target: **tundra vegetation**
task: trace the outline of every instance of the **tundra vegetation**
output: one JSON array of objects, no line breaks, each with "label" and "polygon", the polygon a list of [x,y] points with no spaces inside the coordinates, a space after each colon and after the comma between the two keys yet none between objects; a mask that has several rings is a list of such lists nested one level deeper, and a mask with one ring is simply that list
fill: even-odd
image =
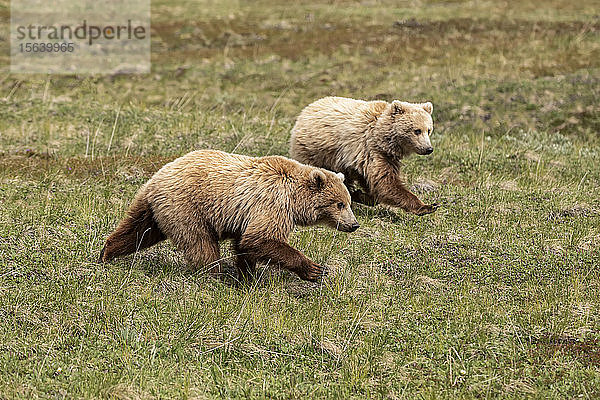
[{"label": "tundra vegetation", "polygon": [[[290,2],[281,0],[197,2],[156,0],[152,2],[152,73],[147,75],[76,76],[8,74],[8,42],[1,40],[0,119],[0,398],[305,398],[596,398],[600,397],[600,25],[598,1],[338,1]],[[332,271],[321,286],[307,283],[288,273],[260,267],[254,284],[240,288],[227,279],[186,271],[182,257],[169,242],[109,264],[96,263],[100,249],[140,187],[161,165],[193,149],[211,148],[251,155],[286,154],[295,116],[309,103],[327,94],[366,99],[432,101],[434,109],[433,155],[404,160],[406,179],[423,200],[443,205],[433,214],[421,218],[389,207],[352,206],[362,227],[351,235],[316,226],[296,230],[290,244]],[[8,33],[9,6],[1,2],[0,20]],[[225,262],[233,254],[224,246]]]}]

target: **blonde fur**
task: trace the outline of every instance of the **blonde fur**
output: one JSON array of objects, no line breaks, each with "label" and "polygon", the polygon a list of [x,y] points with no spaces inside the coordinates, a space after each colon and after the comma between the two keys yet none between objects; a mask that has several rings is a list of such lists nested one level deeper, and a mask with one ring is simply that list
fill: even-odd
[{"label": "blonde fur", "polygon": [[[219,272],[219,239],[234,239],[234,249],[238,252],[238,266],[242,275],[250,273],[258,261],[278,264],[295,272],[303,279],[316,280],[322,275],[324,270],[287,244],[288,236],[295,226],[323,223],[344,231],[351,231],[359,227],[350,207],[350,196],[340,176],[323,169],[307,166],[293,160],[278,156],[256,158],[210,150],[193,151],[162,167],[138,192],[127,215],[108,239],[101,255],[102,262],[135,251],[135,247],[147,247],[169,237],[184,254],[189,264],[194,267],[205,265]],[[143,241],[143,236],[154,234],[154,239]]]},{"label": "blonde fur", "polygon": [[352,191],[353,200],[373,205],[378,202],[400,207],[407,211],[420,215],[435,211],[436,205],[426,205],[405,187],[400,170],[400,160],[411,153],[428,154],[433,151],[429,137],[433,127],[432,113],[434,107],[430,102],[415,104],[394,100],[391,104],[384,101],[366,101],[337,97],[326,97],[307,106],[300,114],[292,131],[290,153],[291,157],[303,163],[344,173],[349,187],[357,184],[363,191]]}]

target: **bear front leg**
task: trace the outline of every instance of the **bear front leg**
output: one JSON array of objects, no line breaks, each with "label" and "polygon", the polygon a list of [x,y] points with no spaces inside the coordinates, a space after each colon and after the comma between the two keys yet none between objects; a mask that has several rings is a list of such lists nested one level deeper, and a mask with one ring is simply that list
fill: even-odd
[{"label": "bear front leg", "polygon": [[296,273],[301,279],[314,282],[320,281],[326,274],[325,268],[315,263],[285,242],[280,240],[263,238],[254,236],[242,238],[239,249],[246,257],[255,262],[261,262],[269,264],[275,264]]},{"label": "bear front leg", "polygon": [[[392,203],[386,203],[400,207],[406,211],[420,216],[432,213],[438,208],[437,204],[425,204],[415,195],[406,188],[402,183],[398,183],[392,190],[392,193],[388,196],[392,201]],[[385,203],[387,201],[381,201]]]},{"label": "bear front leg", "polygon": [[424,215],[432,213],[438,208],[438,204],[425,204],[415,195],[407,189],[395,170],[391,167],[387,166],[383,166],[382,168],[376,171],[377,177],[371,183],[371,193],[377,202],[401,208],[406,211],[418,215]]},{"label": "bear front leg", "polygon": [[420,216],[432,213],[438,208],[438,204],[425,204],[415,195],[411,192],[401,183],[397,182],[394,186],[387,186],[383,188],[379,188],[376,193],[376,196],[379,200],[379,202],[401,208],[406,211]]}]

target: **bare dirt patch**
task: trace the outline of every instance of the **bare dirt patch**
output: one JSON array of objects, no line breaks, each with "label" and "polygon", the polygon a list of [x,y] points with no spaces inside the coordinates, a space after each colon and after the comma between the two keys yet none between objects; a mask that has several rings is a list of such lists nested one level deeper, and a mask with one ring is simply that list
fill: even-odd
[{"label": "bare dirt patch", "polygon": [[572,356],[584,364],[595,366],[600,366],[600,341],[593,339],[581,339],[565,336],[557,336],[547,335],[533,340],[532,343],[539,352],[547,357],[551,357],[557,353],[563,353]]},{"label": "bare dirt patch", "polygon": [[[452,55],[473,55],[489,52],[507,54],[515,51],[516,47],[529,45],[532,41],[550,42],[560,37],[576,34],[583,38],[587,35],[596,35],[600,30],[600,23],[568,22],[534,22],[523,20],[493,20],[458,18],[441,21],[419,21],[414,19],[386,25],[378,25],[363,21],[359,23],[350,21],[317,21],[292,24],[287,21],[271,24],[243,19],[228,20],[222,23],[193,21],[154,24],[152,28],[157,41],[153,49],[156,53],[177,52],[184,57],[208,58],[226,53],[230,57],[262,57],[273,54],[296,61],[312,54],[331,54],[339,50],[351,53],[358,53],[369,57],[371,63],[441,61]],[[558,71],[566,72],[585,67],[600,65],[600,50],[596,49],[589,53],[566,55],[553,59],[555,72],[549,66],[532,63],[523,66],[537,76],[552,75]],[[282,24],[288,28],[281,29]]]}]

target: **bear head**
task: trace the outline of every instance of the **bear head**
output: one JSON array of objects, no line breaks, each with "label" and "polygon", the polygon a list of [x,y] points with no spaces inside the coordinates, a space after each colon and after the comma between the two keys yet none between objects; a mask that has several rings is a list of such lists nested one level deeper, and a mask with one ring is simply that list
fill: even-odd
[{"label": "bear head", "polygon": [[386,133],[383,138],[383,143],[380,143],[384,151],[390,155],[402,157],[414,153],[421,155],[427,155],[433,153],[433,148],[430,141],[430,136],[433,130],[433,123],[432,116],[433,106],[431,102],[421,103],[411,103],[394,100],[387,108],[384,120],[385,124],[384,129]]},{"label": "bear head", "polygon": [[351,209],[351,198],[347,188],[344,184],[344,175],[340,173],[336,173],[320,168],[311,167],[308,177],[308,183],[309,195],[306,199],[302,199],[304,206],[304,216],[299,223],[303,225],[325,224],[335,229],[345,232],[352,232],[359,228],[359,224]]}]

